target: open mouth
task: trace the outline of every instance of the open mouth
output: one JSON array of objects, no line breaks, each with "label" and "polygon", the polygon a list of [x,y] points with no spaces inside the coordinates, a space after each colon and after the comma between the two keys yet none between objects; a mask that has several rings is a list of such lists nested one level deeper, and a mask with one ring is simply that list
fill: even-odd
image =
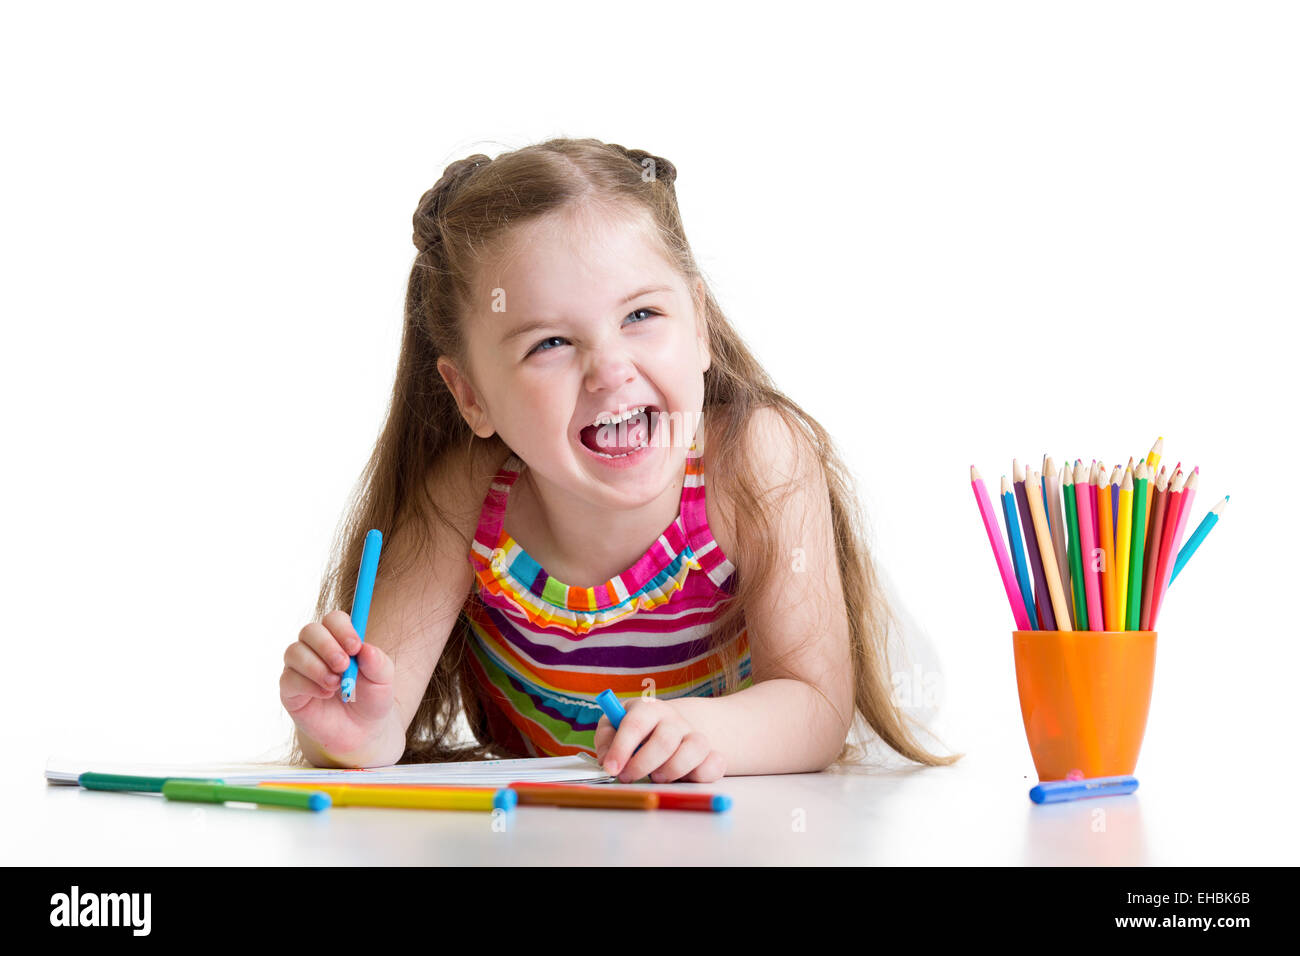
[{"label": "open mouth", "polygon": [[612,458],[624,457],[650,444],[659,410],[657,406],[647,405],[637,413],[616,422],[585,426],[580,432],[579,439],[584,446],[599,455]]}]

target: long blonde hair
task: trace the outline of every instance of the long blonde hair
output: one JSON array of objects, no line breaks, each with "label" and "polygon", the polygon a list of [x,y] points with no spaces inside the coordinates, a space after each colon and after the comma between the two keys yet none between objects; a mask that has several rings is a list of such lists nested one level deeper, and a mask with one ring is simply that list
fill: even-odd
[{"label": "long blonde hair", "polygon": [[[413,218],[416,256],[408,281],[403,338],[386,423],[338,527],[316,607],[316,618],[351,604],[366,531],[378,527],[388,541],[400,532],[414,545],[401,554],[385,553],[389,573],[399,574],[432,550],[433,534],[452,533],[461,538],[467,556],[471,544],[428,492],[427,476],[441,463],[448,448],[469,446],[472,470],[489,473],[506,448],[497,435],[477,442],[437,369],[438,356],[447,355],[460,368],[468,368],[463,321],[470,311],[479,265],[505,242],[510,227],[590,201],[614,209],[648,211],[666,255],[691,288],[702,276],[685,237],[674,188],[675,166],[662,157],[593,139],[557,138],[490,158],[480,153],[452,163],[421,199]],[[771,531],[778,502],[763,494],[745,424],[756,409],[770,407],[815,450],[829,489],[837,562],[849,624],[856,714],[896,753],[924,765],[948,765],[963,755],[938,756],[923,748],[907,725],[920,726],[893,701],[886,642],[894,619],[873,567],[853,481],[825,429],[778,389],[724,315],[705,282],[702,308],[712,363],[705,373],[704,415],[712,421],[706,460],[709,486],[725,492],[709,500],[729,500],[738,563],[737,585],[709,637],[725,672],[714,693],[734,691],[740,683],[738,637],[744,626],[744,609],[773,582],[782,557]],[[511,755],[492,741],[466,667],[467,620],[460,615],[408,730],[401,762],[461,760]],[[860,761],[866,753],[850,734],[836,762]],[[456,740],[456,722],[463,711],[477,744]],[[291,760],[303,761],[294,736]]]}]

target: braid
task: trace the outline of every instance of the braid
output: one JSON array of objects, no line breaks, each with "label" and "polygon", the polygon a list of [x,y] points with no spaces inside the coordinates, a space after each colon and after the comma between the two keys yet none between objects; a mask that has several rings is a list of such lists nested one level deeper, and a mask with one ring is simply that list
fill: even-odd
[{"label": "braid", "polygon": [[442,176],[421,198],[413,217],[413,242],[420,254],[429,252],[432,246],[441,241],[440,220],[449,200],[455,195],[478,167],[491,162],[491,157],[479,153],[454,162],[446,167]]},{"label": "braid", "polygon": [[637,149],[630,150],[618,144],[608,144],[614,149],[626,156],[637,164],[641,169],[650,171],[650,179],[659,181],[670,187],[674,184],[676,176],[675,166],[668,160],[643,150]]}]

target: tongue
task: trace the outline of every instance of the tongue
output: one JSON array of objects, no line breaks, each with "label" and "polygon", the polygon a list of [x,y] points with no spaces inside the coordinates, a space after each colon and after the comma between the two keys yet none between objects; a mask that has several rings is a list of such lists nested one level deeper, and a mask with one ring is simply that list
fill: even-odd
[{"label": "tongue", "polygon": [[608,454],[624,454],[634,449],[648,444],[648,413],[643,413],[632,418],[614,425],[591,425],[581,429],[580,438],[584,445],[590,449]]}]

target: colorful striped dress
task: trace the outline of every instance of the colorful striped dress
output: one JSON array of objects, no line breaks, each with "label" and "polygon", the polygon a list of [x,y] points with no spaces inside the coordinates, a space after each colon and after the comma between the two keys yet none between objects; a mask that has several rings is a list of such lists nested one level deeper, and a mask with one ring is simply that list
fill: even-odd
[{"label": "colorful striped dress", "polygon": [[[508,495],[524,464],[513,453],[498,471],[487,493],[469,558],[476,576],[474,589],[462,611],[469,651],[470,682],[486,715],[489,733],[499,746],[519,756],[555,756],[584,752],[594,755],[594,731],[602,713],[594,698],[608,687],[622,700],[640,696],[651,686],[656,697],[713,696],[723,672],[719,656],[710,653],[708,637],[724,603],[734,591],[734,567],[717,544],[707,523],[702,457],[693,443],[687,456],[678,517],[629,569],[595,588],[570,587],[553,578],[502,528]],[[739,689],[752,685],[747,630],[733,638],[741,656]]]}]

